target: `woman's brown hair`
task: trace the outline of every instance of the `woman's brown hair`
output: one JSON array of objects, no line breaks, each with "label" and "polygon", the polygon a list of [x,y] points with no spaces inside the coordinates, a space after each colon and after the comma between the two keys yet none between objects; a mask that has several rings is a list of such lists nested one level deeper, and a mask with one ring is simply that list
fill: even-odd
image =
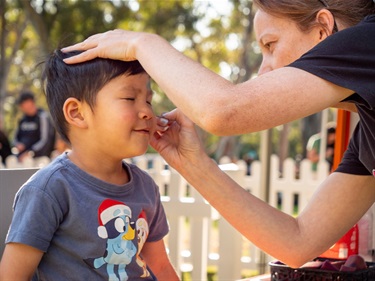
[{"label": "woman's brown hair", "polygon": [[375,13],[375,5],[373,0],[353,0],[349,1],[343,0],[252,0],[257,8],[262,10],[267,13],[277,16],[288,18],[296,22],[299,27],[302,31],[309,31],[314,26],[318,24],[315,20],[316,18],[316,14],[322,9],[326,9],[330,11],[336,20],[340,22],[343,26],[347,27],[355,25],[368,15]]}]

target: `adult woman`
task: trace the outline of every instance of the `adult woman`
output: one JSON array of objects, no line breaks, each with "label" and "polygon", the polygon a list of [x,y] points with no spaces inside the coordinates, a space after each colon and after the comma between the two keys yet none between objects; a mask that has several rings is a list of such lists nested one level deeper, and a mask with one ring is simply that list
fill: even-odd
[{"label": "adult woman", "polygon": [[[65,62],[74,63],[100,56],[126,60],[137,59],[179,109],[164,116],[173,122],[161,138],[156,138],[152,144],[172,166],[176,169],[236,228],[251,241],[270,254],[293,267],[297,267],[323,252],[351,228],[375,201],[375,178],[371,174],[375,166],[374,136],[372,132],[375,124],[375,96],[374,92],[375,66],[375,16],[371,15],[359,23],[364,17],[374,13],[375,5],[371,0],[337,1],[325,0],[307,1],[253,0],[258,7],[254,25],[258,42],[262,50],[263,60],[258,77],[238,85],[234,85],[174,50],[166,41],[155,35],[122,31],[118,30],[93,36],[82,42],[66,49],[88,50],[82,54]],[[347,109],[358,110],[361,120],[342,163],[339,168],[324,181],[316,194],[298,218],[293,218],[274,209],[245,191],[219,170],[209,158],[200,154],[203,150],[197,141],[192,124],[179,110],[183,112],[202,128],[215,134],[223,135],[238,134],[262,130],[300,118],[337,104]],[[299,57],[311,49],[303,58]]]}]

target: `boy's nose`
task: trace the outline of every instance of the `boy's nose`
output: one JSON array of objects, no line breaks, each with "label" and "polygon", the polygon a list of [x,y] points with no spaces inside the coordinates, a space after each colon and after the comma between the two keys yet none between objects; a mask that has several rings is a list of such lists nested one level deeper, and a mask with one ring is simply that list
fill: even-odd
[{"label": "boy's nose", "polygon": [[139,112],[139,118],[142,119],[148,119],[146,120],[153,118],[154,114],[152,109],[148,106],[144,108],[142,108]]}]

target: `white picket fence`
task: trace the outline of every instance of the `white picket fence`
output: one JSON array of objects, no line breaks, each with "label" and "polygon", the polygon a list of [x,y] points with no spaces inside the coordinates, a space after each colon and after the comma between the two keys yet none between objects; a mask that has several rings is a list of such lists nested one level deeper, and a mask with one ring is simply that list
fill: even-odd
[{"label": "white picket fence", "polygon": [[[131,160],[139,167],[148,171],[158,185],[162,195],[162,201],[167,214],[170,226],[170,235],[166,238],[171,260],[178,272],[187,271],[191,272],[192,280],[207,280],[207,266],[214,266],[217,271],[217,280],[238,280],[242,278],[245,271],[259,272],[260,267],[265,266],[266,271],[269,271],[268,262],[276,259],[264,253],[241,235],[205,201],[199,193],[185,181],[183,177],[174,170],[168,167],[161,157],[153,155],[146,155]],[[312,172],[310,160],[305,159],[300,163],[298,177],[296,177],[296,162],[291,159],[286,159],[283,164],[283,176],[278,172],[279,166],[279,160],[276,155],[272,155],[270,168],[271,172],[270,181],[269,201],[272,206],[279,208],[284,212],[293,215],[298,214],[307,204],[309,199],[319,185],[329,174],[329,165],[325,162],[320,162],[316,173]],[[242,161],[231,163],[226,159],[221,159],[219,167],[245,189],[258,197],[262,194],[261,187],[261,163],[257,161],[253,162],[251,168],[251,175],[246,175],[246,164]],[[366,229],[368,246],[373,248],[375,244],[375,233],[372,229]],[[375,203],[370,211],[373,215],[371,226],[375,224]],[[265,256],[264,260],[260,256]]]},{"label": "white picket fence", "polygon": [[[161,189],[162,199],[167,213],[171,228],[168,242],[171,260],[180,271],[191,271],[192,280],[207,280],[207,266],[216,266],[218,280],[237,280],[241,278],[244,271],[249,270],[257,271],[262,264],[261,251],[251,243],[245,239],[224,219],[209,205],[205,201],[195,189],[190,187],[182,177],[174,170],[164,170],[165,164],[163,160],[155,157],[153,169],[147,169]],[[322,163],[318,174],[312,174],[311,169],[311,164],[309,160],[302,161],[300,169],[300,178],[295,180],[295,162],[291,159],[287,159],[284,164],[284,177],[280,179],[278,171],[278,157],[274,155],[271,160],[271,172],[270,195],[270,202],[272,206],[281,208],[285,213],[294,214],[296,209],[301,210],[306,204],[312,193],[319,184],[328,174],[328,167],[326,163]],[[235,164],[231,163],[221,164],[221,168],[241,186],[256,196],[261,195],[261,167],[260,162],[253,162],[251,167],[252,175],[246,175],[246,164],[241,161]],[[146,158],[136,159],[137,165],[147,170]],[[273,260],[271,256],[266,256],[266,262]],[[295,206],[295,198],[298,194],[298,206]],[[188,218],[189,228],[187,231],[186,222]]]},{"label": "white picket fence", "polygon": [[[154,154],[150,154],[128,160],[148,172],[159,186],[162,197],[162,201],[167,214],[170,226],[170,233],[166,238],[171,261],[180,274],[184,272],[190,272],[192,280],[207,280],[207,268],[212,267],[217,270],[217,280],[237,280],[243,277],[243,271],[257,272],[264,261],[260,257],[263,253],[251,243],[245,239],[203,199],[197,191],[192,187],[174,170],[167,166],[165,161],[159,156]],[[287,159],[284,163],[284,176],[280,177],[278,171],[279,164],[277,156],[273,155],[271,159],[270,204],[289,214],[296,214],[296,207],[299,211],[304,208],[315,189],[328,176],[328,168],[327,163],[320,163],[317,174],[312,174],[310,161],[304,160],[300,163],[299,178],[295,177],[295,162],[291,159]],[[220,167],[241,186],[256,196],[261,195],[261,166],[259,161],[252,162],[251,175],[246,175],[246,164],[242,161],[235,163],[229,163],[226,159],[222,159]],[[50,162],[48,158],[30,159],[21,164],[11,156],[7,161],[7,168],[21,168],[42,167]],[[266,255],[265,262],[272,261],[272,257]],[[295,196],[298,196],[298,205],[296,205]]]}]

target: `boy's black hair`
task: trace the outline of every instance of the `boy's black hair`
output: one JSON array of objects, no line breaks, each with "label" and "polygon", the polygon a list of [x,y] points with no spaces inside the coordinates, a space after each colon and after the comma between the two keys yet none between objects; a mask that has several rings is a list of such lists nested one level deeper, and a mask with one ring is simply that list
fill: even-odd
[{"label": "boy's black hair", "polygon": [[138,61],[130,61],[128,62],[116,60],[97,58],[86,62],[75,64],[66,64],[63,59],[79,54],[82,51],[75,51],[64,53],[59,50],[55,50],[46,61],[42,77],[45,92],[50,113],[56,129],[63,139],[70,143],[68,135],[68,124],[65,119],[63,112],[63,106],[65,102],[69,97],[73,97],[82,102],[86,102],[92,109],[95,105],[96,97],[99,91],[111,80],[121,75],[134,75],[146,72]]}]

